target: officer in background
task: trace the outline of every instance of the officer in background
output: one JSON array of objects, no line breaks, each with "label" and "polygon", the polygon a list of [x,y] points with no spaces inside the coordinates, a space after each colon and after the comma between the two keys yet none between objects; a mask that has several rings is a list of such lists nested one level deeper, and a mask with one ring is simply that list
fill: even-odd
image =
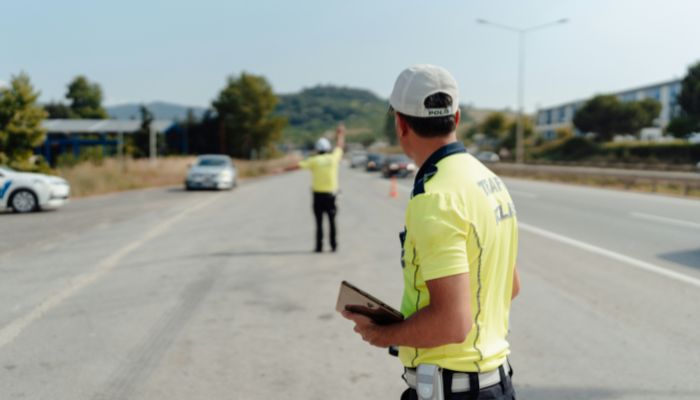
[{"label": "officer in background", "polygon": [[433,65],[417,65],[404,70],[397,79],[390,100],[390,112],[394,112],[396,132],[403,151],[420,165],[406,212],[404,230],[401,234],[404,290],[401,309],[405,321],[390,325],[376,325],[367,317],[346,311],[342,315],[355,322],[355,330],[367,342],[378,347],[399,346],[399,357],[405,368],[404,379],[409,386],[401,399],[515,399],[515,393],[511,381],[512,371],[507,359],[510,352],[507,336],[511,301],[518,293],[520,285],[516,266],[518,234],[514,205],[504,183],[484,165],[466,152],[462,143],[457,140],[456,129],[460,116],[457,82],[447,70]]},{"label": "officer in background", "polygon": [[343,150],[345,139],[345,127],[341,122],[336,129],[336,147],[331,152],[331,142],[325,138],[320,138],[315,145],[318,154],[310,157],[298,164],[300,168],[309,169],[312,174],[313,206],[313,210],[316,221],[316,239],[315,252],[319,253],[323,251],[323,215],[328,214],[330,229],[330,245],[333,252],[337,251],[337,245],[335,218],[337,212],[336,203],[336,196],[338,189],[338,168],[343,155]]}]

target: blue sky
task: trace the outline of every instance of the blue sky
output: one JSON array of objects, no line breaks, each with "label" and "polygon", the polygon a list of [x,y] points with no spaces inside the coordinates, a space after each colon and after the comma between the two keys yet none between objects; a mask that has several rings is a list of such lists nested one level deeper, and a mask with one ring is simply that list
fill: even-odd
[{"label": "blue sky", "polygon": [[245,71],[265,75],[277,93],[290,93],[318,84],[338,84],[369,89],[386,99],[397,75],[404,67],[417,63],[433,63],[449,68],[460,84],[462,102],[482,107],[515,107],[516,98],[517,35],[475,23],[477,17],[525,28],[567,16],[570,23],[529,34],[527,41],[525,100],[528,110],[611,91],[683,77],[689,64],[700,61],[700,48],[695,41],[700,35],[700,0],[524,0],[460,1],[366,0],[338,1],[126,0],[114,1],[86,0],[22,0],[0,4],[0,80],[8,81],[12,75],[25,70],[46,101],[63,99],[67,82],[80,73],[101,84],[108,104],[159,100],[206,107],[222,88],[228,75]]}]

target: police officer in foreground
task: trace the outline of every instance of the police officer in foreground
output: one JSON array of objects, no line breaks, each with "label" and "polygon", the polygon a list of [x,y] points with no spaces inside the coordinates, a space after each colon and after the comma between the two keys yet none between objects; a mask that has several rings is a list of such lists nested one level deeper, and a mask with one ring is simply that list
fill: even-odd
[{"label": "police officer in foreground", "polygon": [[513,203],[503,182],[480,162],[467,153],[455,133],[460,116],[457,82],[447,70],[433,65],[416,65],[403,71],[397,79],[390,98],[390,112],[394,112],[396,134],[405,153],[420,165],[406,212],[405,229],[401,234],[404,289],[401,311],[406,320],[392,325],[376,325],[367,317],[346,311],[342,315],[355,322],[355,330],[366,342],[379,347],[399,346],[399,357],[405,368],[404,379],[409,387],[402,395],[402,399],[514,399],[515,395],[511,380],[512,371],[507,359],[510,352],[507,337],[511,300],[518,294],[520,285],[516,265],[518,233]]},{"label": "police officer in foreground", "polygon": [[333,252],[337,251],[337,245],[335,218],[337,210],[336,205],[336,196],[338,189],[338,167],[343,155],[343,150],[345,139],[345,127],[341,122],[336,129],[336,147],[331,152],[331,144],[329,140],[322,137],[315,144],[317,154],[300,162],[298,167],[311,170],[312,176],[313,204],[313,210],[316,222],[316,239],[315,252],[319,253],[323,251],[323,215],[328,214],[330,233],[330,245]]}]

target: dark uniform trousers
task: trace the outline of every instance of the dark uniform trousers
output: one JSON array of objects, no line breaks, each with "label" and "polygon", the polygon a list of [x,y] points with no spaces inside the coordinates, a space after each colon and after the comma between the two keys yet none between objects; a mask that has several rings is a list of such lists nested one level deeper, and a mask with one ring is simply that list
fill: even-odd
[{"label": "dark uniform trousers", "polygon": [[328,215],[330,228],[330,245],[333,250],[337,249],[336,233],[335,218],[337,212],[336,205],[336,197],[334,193],[318,192],[313,192],[313,209],[316,221],[316,251],[321,251],[323,247],[323,217],[324,213]]},{"label": "dark uniform trousers", "polygon": [[[501,382],[497,384],[477,390],[471,390],[467,392],[455,393],[451,393],[446,389],[451,387],[452,377],[453,371],[443,370],[444,400],[516,400],[516,397],[511,378],[512,374],[512,368],[509,374],[504,371],[503,367],[499,367],[499,372],[501,376]],[[415,390],[408,388],[401,396],[401,400],[419,400]],[[469,372],[470,386],[474,388],[479,388],[478,375]]]}]

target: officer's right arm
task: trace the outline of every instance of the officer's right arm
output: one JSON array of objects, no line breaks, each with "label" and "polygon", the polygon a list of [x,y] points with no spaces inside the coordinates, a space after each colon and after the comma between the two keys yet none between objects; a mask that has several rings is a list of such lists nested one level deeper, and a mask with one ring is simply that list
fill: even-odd
[{"label": "officer's right arm", "polygon": [[430,280],[426,282],[430,295],[430,304],[417,312],[403,322],[382,327],[387,330],[388,343],[403,346],[422,348],[430,348],[455,343],[462,343],[466,338],[472,327],[472,316],[470,304],[469,276],[468,272]]},{"label": "officer's right arm", "polygon": [[419,203],[412,217],[412,235],[416,253],[420,255],[420,274],[425,281],[430,295],[430,302],[403,322],[395,325],[389,325],[389,329],[397,329],[397,345],[422,348],[436,347],[447,344],[463,342],[471,329],[473,321],[470,302],[469,266],[466,252],[467,244],[467,236],[462,217],[458,215],[449,199],[440,196],[422,195],[422,198],[412,200]]},{"label": "officer's right arm", "polygon": [[344,123],[339,123],[336,129],[336,148],[337,148],[341,150],[341,156],[342,154],[342,149],[344,148],[345,144],[345,132],[346,134]]},{"label": "officer's right arm", "polygon": [[298,163],[298,168],[307,169],[308,169],[311,167],[311,163],[309,159],[305,159],[307,160],[303,160]]}]

